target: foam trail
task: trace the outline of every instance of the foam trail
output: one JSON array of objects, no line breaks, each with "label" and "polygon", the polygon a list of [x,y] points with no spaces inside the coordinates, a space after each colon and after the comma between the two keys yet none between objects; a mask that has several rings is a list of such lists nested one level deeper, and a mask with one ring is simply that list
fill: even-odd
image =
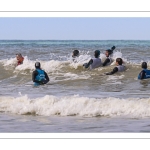
[{"label": "foam trail", "polygon": [[114,97],[106,98],[101,98],[97,99],[95,98],[81,97],[77,95],[74,96],[58,97],[50,95],[47,95],[41,98],[31,99],[26,95],[25,96],[21,96],[16,98],[12,97],[0,97],[0,111],[3,112],[8,112],[18,114],[33,114],[47,116],[55,115],[66,116],[74,116],[72,115],[85,116],[91,117],[100,116],[108,116],[113,117],[120,116],[137,118],[146,117],[150,117],[150,98],[142,99],[136,99],[130,98],[126,99],[112,98]]},{"label": "foam trail", "polygon": [[16,58],[9,58],[11,59],[6,59],[0,60],[0,63],[4,64],[2,65],[5,66],[11,66],[15,67],[17,65],[17,61]]},{"label": "foam trail", "polygon": [[[10,66],[15,67],[15,71],[21,71],[28,70],[33,71],[35,68],[35,62],[39,60],[33,61],[27,58],[29,57],[25,56],[24,59],[23,63],[22,65],[18,65],[17,67],[17,62],[16,58],[7,59],[1,60],[0,61],[2,63],[4,67],[8,67]],[[42,69],[43,69],[48,72],[58,71],[59,70],[68,63],[70,62],[62,61],[55,60],[51,60],[49,61],[40,61]]]},{"label": "foam trail", "polygon": [[117,57],[118,58],[122,58],[123,62],[123,64],[126,64],[128,62],[127,59],[123,58],[122,53],[118,51],[115,51],[112,56],[113,62],[112,61],[111,65],[115,65]]}]

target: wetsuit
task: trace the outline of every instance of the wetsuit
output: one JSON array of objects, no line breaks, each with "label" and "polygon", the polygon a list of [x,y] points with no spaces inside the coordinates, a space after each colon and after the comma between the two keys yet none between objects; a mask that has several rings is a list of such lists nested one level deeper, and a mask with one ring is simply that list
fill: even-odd
[{"label": "wetsuit", "polygon": [[38,85],[45,84],[49,82],[49,78],[47,74],[44,70],[39,69],[35,69],[37,70],[33,71],[32,75],[32,79],[35,84]]},{"label": "wetsuit", "polygon": [[117,66],[110,72],[108,73],[104,73],[107,75],[111,75],[117,72],[120,72],[125,71],[125,66],[121,65]]},{"label": "wetsuit", "polygon": [[94,69],[100,67],[102,65],[101,60],[100,58],[95,58],[91,59],[88,63],[86,63],[82,66],[85,66],[85,68],[88,68],[90,65],[90,69]]},{"label": "wetsuit", "polygon": [[103,64],[103,66],[110,65],[112,63],[112,59],[109,57],[107,57]]},{"label": "wetsuit", "polygon": [[138,78],[139,79],[145,79],[150,78],[150,70],[144,69],[139,73]]}]

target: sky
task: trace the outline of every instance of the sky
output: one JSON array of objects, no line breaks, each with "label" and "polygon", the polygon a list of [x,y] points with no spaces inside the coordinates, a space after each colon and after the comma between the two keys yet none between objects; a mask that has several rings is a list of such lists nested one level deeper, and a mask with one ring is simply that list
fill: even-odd
[{"label": "sky", "polygon": [[95,17],[91,18],[85,17],[87,18],[83,18],[63,17],[59,18],[55,17],[47,18],[46,17],[40,18],[22,18],[12,18],[14,17],[8,18],[6,17],[2,18],[1,16],[0,21],[0,40],[150,40],[150,18],[117,18],[119,17],[113,18],[105,18],[101,17],[97,18]]}]

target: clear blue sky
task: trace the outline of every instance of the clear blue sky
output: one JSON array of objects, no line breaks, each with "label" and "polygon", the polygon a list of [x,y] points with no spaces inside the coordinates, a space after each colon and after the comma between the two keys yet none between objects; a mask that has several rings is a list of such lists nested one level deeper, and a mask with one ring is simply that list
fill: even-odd
[{"label": "clear blue sky", "polygon": [[48,40],[128,40],[126,39],[133,40],[150,40],[150,18],[0,18],[0,40],[5,39],[10,39],[33,40],[39,40],[39,39],[43,40],[47,39]]}]

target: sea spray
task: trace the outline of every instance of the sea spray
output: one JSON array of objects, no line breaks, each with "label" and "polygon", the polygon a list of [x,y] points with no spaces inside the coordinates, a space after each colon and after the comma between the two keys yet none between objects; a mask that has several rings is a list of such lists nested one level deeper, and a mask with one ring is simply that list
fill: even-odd
[{"label": "sea spray", "polygon": [[25,96],[13,97],[0,97],[0,111],[2,112],[6,112],[24,115],[25,114],[33,114],[45,116],[57,115],[64,116],[74,116],[74,115],[91,117],[102,116],[108,116],[113,117],[120,116],[125,117],[127,116],[133,118],[150,117],[150,100],[149,98],[141,99],[137,98],[133,98],[121,99],[112,97],[104,98],[95,98],[81,97],[77,95],[72,96],[58,97],[51,95],[47,95],[43,97],[39,98],[31,99],[26,95]]}]

